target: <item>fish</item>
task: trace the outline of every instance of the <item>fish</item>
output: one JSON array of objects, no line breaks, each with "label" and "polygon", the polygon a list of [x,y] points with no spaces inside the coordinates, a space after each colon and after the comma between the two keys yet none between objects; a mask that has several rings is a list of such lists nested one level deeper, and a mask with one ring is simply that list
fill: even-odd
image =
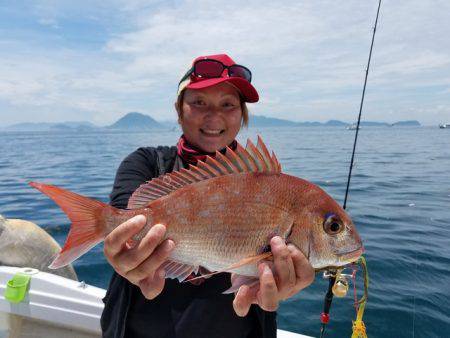
[{"label": "fish", "polygon": [[76,273],[71,265],[64,266],[63,268],[56,270],[47,269],[49,264],[61,249],[57,242],[43,229],[36,224],[27,220],[21,219],[8,219],[0,215],[0,266],[8,266],[34,268],[44,272],[50,273],[74,280],[78,280]]},{"label": "fish", "polygon": [[167,261],[163,264],[167,278],[176,278],[181,282],[193,273],[209,275],[222,272],[231,272],[237,275],[227,293],[235,291],[243,284],[254,285],[258,279],[257,264],[262,260],[271,258],[270,241],[273,236],[280,236],[288,243],[295,245],[306,257],[315,270],[344,266],[357,260],[363,252],[362,241],[349,215],[334,199],[318,186],[306,180],[284,173],[274,151],[270,152],[259,135],[256,146],[249,138],[245,148],[238,144],[235,151],[227,147],[224,153],[217,151],[214,156],[207,156],[206,160],[155,178],[139,186],[129,199],[127,209],[118,209],[106,204],[51,185],[35,182],[28,183],[51,198],[66,213],[72,224],[64,246],[49,267],[55,269],[69,264],[99,243],[120,224],[137,215],[145,215],[147,220],[142,230],[133,237],[134,242],[141,240],[153,225],[160,223],[166,226],[165,239],[174,240],[175,248]]}]

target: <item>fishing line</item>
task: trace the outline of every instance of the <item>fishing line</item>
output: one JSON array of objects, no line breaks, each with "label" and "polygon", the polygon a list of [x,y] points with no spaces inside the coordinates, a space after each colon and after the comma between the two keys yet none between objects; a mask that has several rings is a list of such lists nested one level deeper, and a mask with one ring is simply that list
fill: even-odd
[{"label": "fishing line", "polygon": [[[363,107],[368,76],[374,43],[375,36],[381,4],[381,0],[379,0],[375,22],[373,29],[372,37],[367,65],[365,72],[365,76],[362,94],[360,104],[358,117],[355,134],[351,159],[349,167],[345,196],[343,205],[343,209],[346,209],[349,192],[350,183],[353,169],[359,130]],[[359,308],[357,316],[357,320],[353,323],[353,333],[352,337],[360,337],[365,336],[365,329],[364,324],[362,321],[362,316],[367,298],[368,288],[368,275],[364,257],[361,257],[360,262],[363,267],[364,275],[364,295],[360,302],[358,302]],[[329,285],[324,301],[324,310],[321,315],[321,324],[320,337],[323,338],[325,331],[326,324],[328,324],[329,318],[329,312],[333,298],[332,287],[336,280],[337,271],[328,271]]]}]

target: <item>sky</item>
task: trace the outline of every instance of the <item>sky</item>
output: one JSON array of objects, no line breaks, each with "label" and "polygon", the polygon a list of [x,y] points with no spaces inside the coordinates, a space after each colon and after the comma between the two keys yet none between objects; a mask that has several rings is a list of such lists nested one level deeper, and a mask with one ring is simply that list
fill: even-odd
[{"label": "sky", "polygon": [[[252,82],[260,94],[260,101],[249,106],[250,113],[298,121],[324,121],[335,119],[351,122],[357,118],[378,0],[316,1],[208,0],[188,1],[125,0],[99,1],[12,1],[0,0],[0,127],[22,122],[90,121],[98,125],[109,125],[128,112],[139,111],[160,120],[176,120],[174,105],[178,82],[196,56],[227,52],[237,63],[250,67],[253,74]],[[383,0],[381,9],[364,104],[363,120],[392,122],[415,119],[428,126],[450,121],[450,0]]]}]

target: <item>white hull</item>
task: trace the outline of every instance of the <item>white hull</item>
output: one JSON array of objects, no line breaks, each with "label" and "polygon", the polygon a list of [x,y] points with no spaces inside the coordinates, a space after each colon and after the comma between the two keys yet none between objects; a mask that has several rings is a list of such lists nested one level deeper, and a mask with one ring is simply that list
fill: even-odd
[{"label": "white hull", "polygon": [[[32,269],[0,266],[0,338],[19,338],[23,337],[32,338],[88,338],[101,337],[100,318],[103,308],[103,300],[106,290],[80,282]],[[4,294],[7,282],[18,272],[26,272],[32,275],[28,292],[21,303],[12,303],[5,299]],[[281,330],[278,330],[278,338],[307,338],[307,336]]]}]

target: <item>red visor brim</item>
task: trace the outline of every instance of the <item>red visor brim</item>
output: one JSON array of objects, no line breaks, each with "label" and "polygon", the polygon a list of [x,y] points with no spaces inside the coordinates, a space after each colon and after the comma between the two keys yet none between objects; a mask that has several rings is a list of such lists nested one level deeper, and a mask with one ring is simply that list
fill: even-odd
[{"label": "red visor brim", "polygon": [[186,88],[193,89],[200,89],[216,85],[223,82],[229,82],[238,88],[244,98],[245,102],[252,103],[259,101],[259,96],[255,88],[246,80],[242,78],[234,77],[228,77],[226,78],[215,78],[207,79],[196,82],[192,82],[187,85]]}]

